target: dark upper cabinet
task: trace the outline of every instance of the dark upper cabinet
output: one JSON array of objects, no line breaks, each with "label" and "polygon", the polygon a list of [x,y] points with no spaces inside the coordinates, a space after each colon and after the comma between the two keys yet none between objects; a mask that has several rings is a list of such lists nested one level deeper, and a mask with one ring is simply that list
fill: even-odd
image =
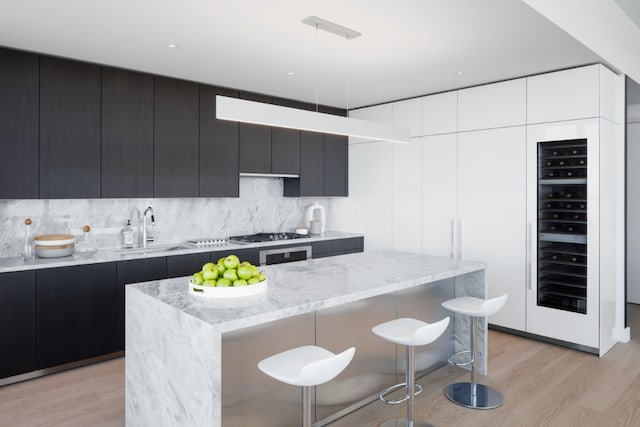
[{"label": "dark upper cabinet", "polygon": [[324,196],[348,196],[348,140],[346,136],[330,135],[324,135]]},{"label": "dark upper cabinet", "polygon": [[300,178],[286,178],[284,184],[284,196],[324,196],[324,138],[323,134],[301,131],[300,158]]},{"label": "dark upper cabinet", "polygon": [[300,146],[301,132],[297,130],[280,128],[273,127],[272,132],[271,161],[271,173],[278,174],[289,174],[298,175],[300,172]]},{"label": "dark upper cabinet", "polygon": [[100,143],[101,71],[100,66],[43,56],[40,61],[40,140],[39,161],[40,169],[39,178],[40,198],[97,198],[101,196],[100,185]]},{"label": "dark upper cabinet", "polygon": [[38,106],[39,98],[39,59],[37,55],[20,52],[7,49],[0,49],[0,199],[27,199],[38,198],[38,132],[39,110]]},{"label": "dark upper cabinet", "polygon": [[35,325],[36,319],[35,275],[35,271],[0,273],[0,378],[3,378],[36,370],[36,329]]},{"label": "dark upper cabinet", "polygon": [[211,86],[200,85],[200,117],[199,121],[200,129],[200,152],[199,159],[200,189],[199,193],[200,197],[239,197],[239,148],[238,139],[239,123],[216,119],[216,95],[222,95],[230,97],[238,97],[238,92]]},{"label": "dark upper cabinet", "polygon": [[102,197],[107,198],[131,197],[153,197],[153,154],[154,150],[153,131],[153,119],[154,97],[153,76],[119,69],[104,67],[102,73]]},{"label": "dark upper cabinet", "polygon": [[156,257],[158,258],[137,259],[117,262],[116,291],[117,298],[116,305],[117,320],[116,335],[117,350],[124,350],[125,346],[125,286],[129,284],[147,281],[165,279],[167,276],[167,257]]},{"label": "dark upper cabinet", "polygon": [[[244,123],[239,123],[239,173],[271,173],[271,127]],[[241,92],[239,98],[266,103],[271,103],[271,97],[245,92]]]},{"label": "dark upper cabinet", "polygon": [[116,351],[116,308],[115,263],[102,263],[85,265],[38,270],[36,274],[36,335],[37,339],[36,354],[37,370],[110,353]]},{"label": "dark upper cabinet", "polygon": [[197,197],[199,193],[199,107],[199,91],[198,84],[180,80],[161,77],[154,77],[154,84],[154,193],[154,197]]}]

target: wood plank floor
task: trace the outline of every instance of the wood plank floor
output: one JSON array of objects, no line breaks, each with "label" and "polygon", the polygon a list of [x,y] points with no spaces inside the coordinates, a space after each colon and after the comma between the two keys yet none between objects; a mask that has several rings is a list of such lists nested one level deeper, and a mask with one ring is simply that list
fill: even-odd
[{"label": "wood plank floor", "polygon": [[[466,409],[448,401],[441,391],[448,383],[467,380],[468,373],[452,367],[443,367],[419,382],[426,389],[416,400],[416,419],[427,421],[437,426],[533,426],[594,426],[640,426],[640,305],[629,305],[629,319],[632,333],[631,342],[624,344],[618,344],[603,358],[490,330],[489,343],[489,377],[480,377],[480,382],[492,385],[503,393],[505,402],[500,408],[484,411]],[[29,381],[0,388],[0,426],[74,426],[124,426],[124,359],[121,358]],[[333,423],[331,427],[377,426],[387,419],[404,416],[404,407],[386,405],[376,402]]]}]

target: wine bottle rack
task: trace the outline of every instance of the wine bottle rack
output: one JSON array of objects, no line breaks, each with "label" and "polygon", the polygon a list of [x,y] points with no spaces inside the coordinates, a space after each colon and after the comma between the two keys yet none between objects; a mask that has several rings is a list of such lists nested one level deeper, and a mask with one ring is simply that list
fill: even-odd
[{"label": "wine bottle rack", "polygon": [[538,258],[537,305],[586,314],[587,288],[587,204],[587,139],[539,142],[538,147]]}]

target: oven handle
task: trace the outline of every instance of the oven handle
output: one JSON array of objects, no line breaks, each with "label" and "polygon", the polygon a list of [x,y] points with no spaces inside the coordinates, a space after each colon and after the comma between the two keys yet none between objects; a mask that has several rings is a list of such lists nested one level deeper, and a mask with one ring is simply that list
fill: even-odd
[{"label": "oven handle", "polygon": [[288,254],[295,252],[306,251],[306,259],[312,259],[312,245],[308,245],[304,246],[300,246],[281,248],[259,250],[259,262],[260,266],[266,265],[266,259],[268,255],[280,254],[284,254],[286,259]]}]

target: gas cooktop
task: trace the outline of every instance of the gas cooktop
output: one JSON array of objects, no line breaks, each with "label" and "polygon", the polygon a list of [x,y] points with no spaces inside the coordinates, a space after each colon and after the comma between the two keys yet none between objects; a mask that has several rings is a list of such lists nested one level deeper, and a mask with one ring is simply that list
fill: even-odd
[{"label": "gas cooktop", "polygon": [[301,234],[286,232],[279,233],[259,233],[251,235],[231,236],[228,241],[243,243],[250,243],[265,242],[286,240],[290,240],[303,238],[307,238],[310,236]]}]

